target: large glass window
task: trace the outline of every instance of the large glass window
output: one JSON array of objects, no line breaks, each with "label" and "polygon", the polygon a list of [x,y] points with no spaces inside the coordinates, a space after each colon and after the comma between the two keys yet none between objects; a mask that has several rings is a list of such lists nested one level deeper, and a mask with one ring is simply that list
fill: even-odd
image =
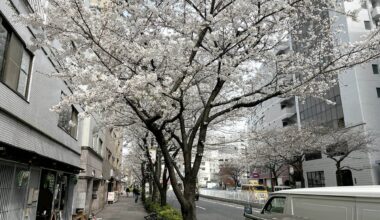
[{"label": "large glass window", "polygon": [[1,81],[5,84],[10,88],[25,98],[27,95],[31,68],[32,56],[30,52],[26,50],[25,46],[17,35],[10,29],[8,24],[0,17],[0,65]]},{"label": "large glass window", "polygon": [[317,171],[315,172],[307,172],[307,175],[308,187],[324,187],[325,185],[325,181],[324,172],[322,171]]},{"label": "large glass window", "polygon": [[1,21],[1,16],[0,19],[0,70],[1,72],[4,60],[4,56],[7,42],[8,36],[9,34],[7,30],[3,25]]},{"label": "large glass window", "polygon": [[[78,111],[72,106],[64,108],[63,108],[59,114],[58,125],[61,128],[73,137],[75,138],[77,137],[78,119]],[[61,95],[61,100],[65,95],[63,92]]]},{"label": "large glass window", "polygon": [[372,64],[373,75],[374,74],[379,74],[379,66],[376,64]]},{"label": "large glass window", "polygon": [[322,154],[321,151],[316,151],[312,152],[309,152],[305,154],[305,160],[308,161],[313,160],[320,159],[322,158]]}]

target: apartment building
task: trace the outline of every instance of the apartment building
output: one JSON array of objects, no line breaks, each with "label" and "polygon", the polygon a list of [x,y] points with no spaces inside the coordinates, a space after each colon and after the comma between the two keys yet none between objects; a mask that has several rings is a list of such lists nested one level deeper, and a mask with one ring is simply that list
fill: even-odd
[{"label": "apartment building", "polygon": [[116,202],[121,190],[121,177],[122,135],[122,130],[104,128],[99,125],[99,116],[89,116],[82,120],[81,139],[81,169],[76,190],[76,202],[74,205],[76,209],[84,210],[84,213],[89,216],[98,212],[109,202]]},{"label": "apartment building", "polygon": [[81,129],[78,119],[78,114],[82,109],[78,106],[71,106],[58,113],[48,110],[53,106],[57,104],[62,97],[71,93],[70,89],[64,81],[48,77],[47,74],[54,72],[57,65],[50,51],[44,48],[35,50],[30,49],[31,41],[36,35],[35,29],[14,22],[14,16],[38,11],[43,12],[43,1],[21,1],[11,0],[9,1],[0,1],[0,216],[0,220],[19,219],[57,219],[57,215],[63,219],[71,219],[73,208],[73,196],[75,184],[77,180],[76,175],[80,170],[80,154],[78,130]]},{"label": "apartment building", "polygon": [[[380,61],[375,61],[357,66],[338,75],[338,84],[328,91],[325,97],[336,104],[328,104],[323,100],[309,97],[299,103],[294,96],[286,99],[276,98],[269,100],[256,109],[248,124],[251,129],[270,129],[282,127],[298,123],[300,127],[305,126],[322,125],[335,128],[344,128],[357,127],[377,137],[380,137],[380,118],[377,113],[380,106],[380,80],[379,69]],[[340,37],[343,42],[347,42],[359,40],[361,35],[375,28],[379,28],[380,13],[380,0],[365,1],[356,0],[349,2],[345,2],[342,6],[345,11],[359,9],[358,17],[355,21],[345,16],[340,15],[336,21],[337,23],[333,25],[343,27],[346,30],[341,33]],[[354,169],[345,171],[346,178],[351,185],[371,185],[380,183],[380,171],[379,167],[380,159],[379,151],[375,151],[370,153],[355,153],[344,160],[343,166],[348,166]],[[319,151],[314,153],[306,155],[303,166],[304,172],[303,176],[306,181],[306,187],[337,186],[336,169],[335,164],[333,160],[329,159]],[[376,149],[380,148],[379,139],[375,139],[375,142],[370,147]]]},{"label": "apartment building", "polygon": [[[358,126],[366,132],[373,134],[376,137],[380,137],[380,118],[377,111],[380,107],[380,80],[379,69],[380,61],[378,60],[355,67],[339,75],[338,85],[331,89],[326,96],[335,102],[335,105],[329,105],[322,101],[311,98],[308,98],[305,103],[300,105],[300,116],[302,125],[313,124],[323,124],[327,126],[338,128],[351,127]],[[379,27],[380,9],[380,0],[362,1],[356,0],[351,2],[345,2],[343,6],[346,11],[355,9],[359,9],[357,22],[348,17],[340,17],[337,21],[346,31],[341,35],[341,39],[346,42],[359,40],[361,35],[369,31]],[[346,178],[349,185],[365,185],[380,184],[380,156],[379,152],[375,151],[370,153],[356,153],[344,160],[343,166],[347,166],[354,168],[346,171]],[[304,164],[304,177],[308,187],[327,186],[333,186],[337,185],[335,163],[319,152],[316,153],[308,156]],[[375,142],[369,147],[380,149],[380,139],[375,139]]]}]

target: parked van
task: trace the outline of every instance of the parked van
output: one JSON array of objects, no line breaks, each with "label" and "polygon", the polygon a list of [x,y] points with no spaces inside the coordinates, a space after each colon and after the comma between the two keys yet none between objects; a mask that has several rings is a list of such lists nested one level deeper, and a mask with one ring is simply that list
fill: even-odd
[{"label": "parked van", "polygon": [[283,190],[293,189],[289,186],[274,186],[274,190],[275,192]]},{"label": "parked van", "polygon": [[260,203],[262,204],[266,202],[268,198],[268,191],[266,186],[260,185],[246,184],[242,184],[241,186],[241,190],[244,191],[250,191],[248,192],[252,193],[252,201],[256,203]]},{"label": "parked van", "polygon": [[353,186],[331,187],[315,188],[293,189],[274,192],[264,206],[260,213],[252,213],[252,209],[247,207],[245,210],[244,216],[248,219],[260,220],[279,219],[298,219],[321,220],[380,220],[380,186],[376,185],[377,186]]}]

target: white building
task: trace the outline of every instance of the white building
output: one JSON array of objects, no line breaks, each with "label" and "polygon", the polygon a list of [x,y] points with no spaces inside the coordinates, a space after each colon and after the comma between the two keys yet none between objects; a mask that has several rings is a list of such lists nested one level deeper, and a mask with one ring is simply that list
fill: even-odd
[{"label": "white building", "polygon": [[[334,88],[329,92],[328,96],[337,102],[335,106],[328,105],[316,100],[307,100],[305,104],[300,106],[301,119],[302,123],[306,123],[311,119],[337,127],[348,127],[363,124],[363,129],[374,134],[378,137],[380,136],[380,118],[379,114],[380,104],[380,84],[379,61],[375,61],[354,68],[339,75],[339,85]],[[344,17],[340,17],[338,22],[345,27],[345,33],[341,34],[344,42],[359,40],[361,35],[370,30],[376,28],[376,23],[379,24],[380,12],[380,0],[365,1],[356,0],[351,2],[344,2],[344,8],[346,11],[356,9],[360,9],[358,16],[358,21],[354,21],[350,18]],[[365,185],[380,184],[380,152],[373,152],[369,154],[356,154],[344,161],[344,164],[359,170],[360,171],[351,170],[352,176],[352,183],[355,185]],[[333,161],[320,154],[316,154],[304,163],[304,175],[307,186],[333,186],[337,185],[334,165]],[[380,141],[378,138],[372,146],[380,150]]]}]

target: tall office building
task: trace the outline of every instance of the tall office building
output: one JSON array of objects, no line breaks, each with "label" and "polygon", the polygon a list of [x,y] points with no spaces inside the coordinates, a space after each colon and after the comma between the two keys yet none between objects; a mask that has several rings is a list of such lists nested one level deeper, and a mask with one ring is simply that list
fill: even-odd
[{"label": "tall office building", "polygon": [[[365,131],[371,133],[376,137],[380,137],[380,117],[378,113],[380,108],[380,86],[379,61],[373,61],[363,65],[357,66],[340,74],[338,78],[338,84],[329,90],[325,97],[335,102],[335,105],[328,104],[324,101],[313,98],[307,98],[304,102],[300,104],[300,116],[302,125],[315,124],[321,124],[332,127],[337,128],[359,127]],[[342,41],[347,42],[360,40],[360,36],[371,30],[378,28],[380,13],[380,0],[374,0],[370,1],[362,0],[357,0],[350,2],[345,2],[343,6],[345,11],[359,9],[357,22],[348,17],[341,17],[336,21],[346,30],[341,36]],[[356,152],[344,160],[343,166],[348,166],[354,168],[346,171],[347,184],[359,185],[380,184],[380,155],[377,151],[369,153],[362,153]],[[337,184],[335,163],[320,152],[316,152],[307,156],[304,165],[304,177],[308,187],[327,186],[333,186]],[[380,143],[378,138],[370,147],[380,150]]]}]

